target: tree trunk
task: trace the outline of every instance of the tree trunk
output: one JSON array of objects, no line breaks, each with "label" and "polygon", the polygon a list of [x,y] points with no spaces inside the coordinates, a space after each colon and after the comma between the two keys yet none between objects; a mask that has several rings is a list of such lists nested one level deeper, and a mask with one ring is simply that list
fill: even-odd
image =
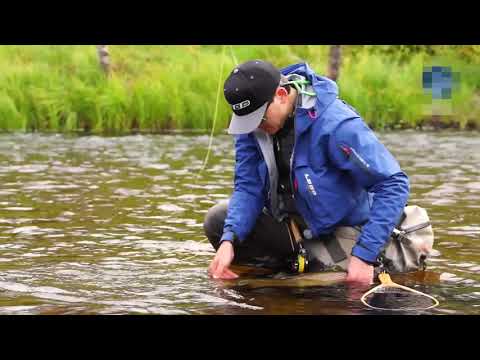
[{"label": "tree trunk", "polygon": [[328,78],[335,81],[339,78],[339,73],[341,62],[341,45],[332,45],[330,48],[329,58],[329,62],[327,74]]},{"label": "tree trunk", "polygon": [[108,48],[108,45],[97,45],[97,52],[100,64],[104,72],[107,77],[110,75],[110,60]]}]

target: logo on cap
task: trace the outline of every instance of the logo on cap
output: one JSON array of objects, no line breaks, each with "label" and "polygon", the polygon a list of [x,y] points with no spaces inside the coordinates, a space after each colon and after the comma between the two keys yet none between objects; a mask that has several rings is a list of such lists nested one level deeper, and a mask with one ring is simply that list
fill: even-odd
[{"label": "logo on cap", "polygon": [[251,100],[246,100],[240,103],[236,104],[235,104],[232,106],[235,111],[241,110],[247,107],[251,104],[250,101]]}]

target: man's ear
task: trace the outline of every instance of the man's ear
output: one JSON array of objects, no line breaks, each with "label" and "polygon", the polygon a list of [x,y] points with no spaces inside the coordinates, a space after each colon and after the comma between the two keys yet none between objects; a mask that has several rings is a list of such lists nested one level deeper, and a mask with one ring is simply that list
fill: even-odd
[{"label": "man's ear", "polygon": [[288,91],[283,87],[277,87],[275,94],[277,96],[281,98],[281,99],[285,99],[288,95]]}]

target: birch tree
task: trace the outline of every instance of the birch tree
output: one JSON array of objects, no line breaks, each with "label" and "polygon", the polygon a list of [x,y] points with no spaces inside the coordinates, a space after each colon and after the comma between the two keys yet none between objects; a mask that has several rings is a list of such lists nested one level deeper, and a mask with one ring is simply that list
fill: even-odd
[{"label": "birch tree", "polygon": [[99,60],[100,65],[102,68],[104,72],[107,77],[110,75],[110,58],[109,54],[108,45],[97,45],[97,52]]},{"label": "birch tree", "polygon": [[329,61],[327,73],[328,78],[335,81],[339,78],[339,74],[341,62],[341,45],[332,45],[330,48],[329,57]]}]

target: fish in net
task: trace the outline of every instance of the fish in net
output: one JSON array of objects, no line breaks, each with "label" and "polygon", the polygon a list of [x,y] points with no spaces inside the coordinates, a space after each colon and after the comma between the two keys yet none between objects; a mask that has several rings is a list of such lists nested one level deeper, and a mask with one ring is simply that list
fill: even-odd
[{"label": "fish in net", "polygon": [[430,309],[438,305],[439,303],[434,297],[419,291],[394,283],[387,273],[380,273],[379,277],[381,284],[370,290],[362,296],[361,300],[363,304],[371,308],[379,310],[399,310],[403,311],[410,310],[425,310]]}]

